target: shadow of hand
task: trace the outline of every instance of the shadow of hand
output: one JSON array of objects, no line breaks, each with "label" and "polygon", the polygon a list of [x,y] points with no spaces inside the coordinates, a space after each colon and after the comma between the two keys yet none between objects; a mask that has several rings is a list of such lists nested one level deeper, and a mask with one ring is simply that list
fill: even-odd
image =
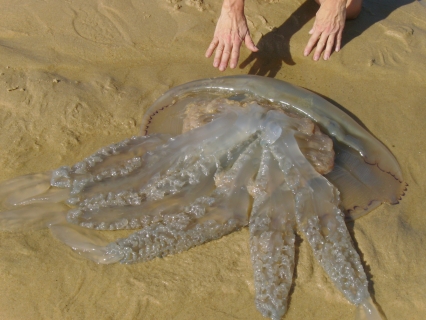
[{"label": "shadow of hand", "polygon": [[245,67],[254,61],[254,63],[250,69],[249,74],[253,74],[271,77],[275,77],[278,72],[281,68],[283,62],[289,65],[295,65],[290,52],[290,38],[305,25],[309,21],[315,16],[318,6],[314,1],[307,0],[295,11],[294,11],[282,25],[263,36],[257,45],[259,51],[251,54],[247,59],[240,64],[240,69]]},{"label": "shadow of hand", "polygon": [[281,68],[283,62],[289,65],[295,65],[290,53],[289,46],[289,42],[290,38],[279,31],[279,29],[275,29],[263,36],[259,41],[257,45],[260,51],[249,54],[249,57],[240,64],[240,68],[244,68],[254,61],[254,63],[250,69],[249,74],[261,75],[262,76],[275,77],[277,73]]},{"label": "shadow of hand", "polygon": [[[282,25],[263,36],[259,41],[257,45],[259,51],[255,53],[251,53],[248,58],[240,64],[240,68],[244,68],[250,64],[253,63],[248,73],[258,75],[270,77],[275,77],[282,66],[283,62],[289,65],[295,65],[290,52],[290,38],[297,32],[308,22],[314,18],[319,6],[313,0],[306,0],[288,18]],[[343,42],[342,47],[351,40],[360,35],[367,29],[374,24],[384,19],[391,13],[398,8],[404,5],[414,2],[414,0],[390,0],[384,1],[365,0],[363,4],[363,10],[358,18],[354,21],[347,22],[346,26],[348,30],[343,34]]]}]

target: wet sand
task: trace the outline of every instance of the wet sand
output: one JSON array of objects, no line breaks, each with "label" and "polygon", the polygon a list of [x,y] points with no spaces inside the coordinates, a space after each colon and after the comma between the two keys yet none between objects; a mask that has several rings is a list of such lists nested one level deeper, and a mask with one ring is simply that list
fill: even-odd
[{"label": "wet sand", "polygon": [[[252,56],[243,48],[240,68],[219,73],[203,55],[212,37],[221,2],[208,0],[70,1],[41,0],[21,1],[0,0],[2,9],[0,26],[0,180],[73,164],[103,146],[138,133],[144,110],[157,98],[171,87],[193,80],[224,75],[253,73],[282,79],[321,94],[353,115],[393,152],[401,165],[405,181],[409,184],[408,192],[399,205],[384,205],[349,226],[369,277],[371,294],[388,319],[423,319],[426,312],[426,219],[424,213],[426,187],[426,136],[424,129],[426,122],[426,7],[425,1],[365,1],[360,18],[346,24],[343,49],[328,61],[315,62],[302,56],[317,7],[314,3],[295,0],[246,0],[246,13],[253,37],[265,54]],[[133,265],[98,265],[86,260],[52,237],[48,230],[18,233],[0,232],[0,319],[264,319],[254,306],[254,287],[248,244],[248,229],[243,230],[177,255]],[[309,245],[300,240],[295,278],[286,319],[354,319],[355,309],[332,284],[313,257]]]}]

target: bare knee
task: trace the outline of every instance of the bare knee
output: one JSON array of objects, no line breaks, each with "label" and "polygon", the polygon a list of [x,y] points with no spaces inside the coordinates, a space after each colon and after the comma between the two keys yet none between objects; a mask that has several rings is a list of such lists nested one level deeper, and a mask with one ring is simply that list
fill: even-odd
[{"label": "bare knee", "polygon": [[[346,19],[353,19],[357,18],[361,11],[362,5],[362,0],[348,0],[347,4],[346,5]],[[316,3],[320,5],[326,0],[315,0]]]},{"label": "bare knee", "polygon": [[347,4],[346,18],[349,19],[353,19],[357,18],[361,11],[362,7],[362,0],[349,0]]}]

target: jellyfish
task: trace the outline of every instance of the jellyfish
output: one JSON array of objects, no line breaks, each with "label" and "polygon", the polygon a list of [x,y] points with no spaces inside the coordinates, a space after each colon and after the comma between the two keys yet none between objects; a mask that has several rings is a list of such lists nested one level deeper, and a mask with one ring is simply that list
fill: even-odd
[{"label": "jellyfish", "polygon": [[[141,134],[105,147],[73,166],[65,166],[49,172],[18,177],[0,184],[0,231],[13,231],[48,227],[54,236],[83,256],[98,263],[129,263],[142,262],[184,251],[248,226],[250,233],[250,251],[254,275],[256,308],[266,317],[280,320],[287,310],[287,300],[293,277],[296,233],[300,233],[310,245],[316,258],[334,284],[350,302],[358,306],[358,319],[381,319],[369,293],[366,274],[344,221],[359,218],[384,202],[397,204],[406,189],[398,162],[388,149],[365,129],[340,109],[314,93],[279,80],[245,75],[199,80],[170,89],[148,109],[142,123]],[[109,243],[102,238],[102,230],[136,230],[131,235]]]}]

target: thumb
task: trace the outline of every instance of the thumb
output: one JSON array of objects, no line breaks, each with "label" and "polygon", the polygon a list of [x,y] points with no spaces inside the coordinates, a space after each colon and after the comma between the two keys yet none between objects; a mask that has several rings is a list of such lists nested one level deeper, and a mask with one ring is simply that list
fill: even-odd
[{"label": "thumb", "polygon": [[253,52],[257,52],[259,50],[254,43],[249,33],[247,33],[244,40],[246,46],[249,50]]},{"label": "thumb", "polygon": [[313,27],[312,26],[311,30],[307,33],[311,35],[314,33],[316,26],[316,22],[315,20]]}]

